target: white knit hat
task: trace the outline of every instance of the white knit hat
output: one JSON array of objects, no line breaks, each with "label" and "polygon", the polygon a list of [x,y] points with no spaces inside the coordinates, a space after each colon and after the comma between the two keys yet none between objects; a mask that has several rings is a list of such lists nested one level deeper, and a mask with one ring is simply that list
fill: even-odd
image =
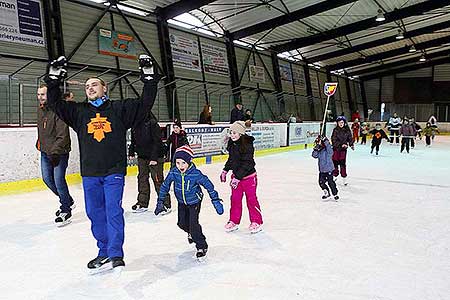
[{"label": "white knit hat", "polygon": [[246,126],[244,121],[236,121],[230,126],[230,130],[232,130],[242,135],[244,135],[246,132]]}]

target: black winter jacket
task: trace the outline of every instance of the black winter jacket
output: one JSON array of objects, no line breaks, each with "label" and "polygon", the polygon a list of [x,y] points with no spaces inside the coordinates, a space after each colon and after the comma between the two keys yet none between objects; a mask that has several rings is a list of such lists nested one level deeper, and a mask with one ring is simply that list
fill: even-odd
[{"label": "black winter jacket", "polygon": [[239,110],[235,107],[234,107],[231,112],[230,120],[230,124],[232,124],[236,121],[244,121],[244,114],[243,110]]},{"label": "black winter jacket", "polygon": [[189,144],[185,130],[181,130],[179,134],[174,133],[173,131],[166,141],[166,145],[167,149],[170,149],[170,156],[171,160],[173,160],[174,154],[177,148],[178,148],[185,145],[189,145]]},{"label": "black winter jacket", "polygon": [[353,144],[352,133],[350,129],[347,124],[342,127],[336,126],[333,131],[331,139],[332,139],[332,143],[334,151],[335,150],[343,150],[345,149],[341,147],[346,144],[351,147]]},{"label": "black winter jacket", "polygon": [[240,139],[234,142],[229,138],[227,149],[229,153],[229,157],[225,165],[224,170],[227,171],[232,170],[234,175],[237,179],[241,180],[245,177],[250,175],[256,172],[255,168],[254,153],[254,148],[253,144],[254,140],[254,137],[245,135],[242,135]]},{"label": "black winter jacket", "polygon": [[129,128],[136,126],[145,116],[146,112],[150,111],[154,103],[157,91],[158,79],[145,82],[141,99],[130,99],[114,101],[108,100],[99,107],[95,107],[87,102],[81,103],[63,101],[61,96],[60,83],[58,80],[52,80],[46,77],[46,81],[48,86],[47,97],[49,107],[67,124],[74,129],[78,136],[80,152],[81,176],[107,176],[113,174],[126,174],[127,160],[127,156],[126,133]]},{"label": "black winter jacket", "polygon": [[161,138],[161,130],[157,120],[154,119],[147,116],[145,120],[139,123],[136,127],[132,128],[131,133],[131,143],[129,147],[129,156],[134,156],[137,152],[138,157],[146,160],[156,161],[160,158],[164,158],[164,147]]}]

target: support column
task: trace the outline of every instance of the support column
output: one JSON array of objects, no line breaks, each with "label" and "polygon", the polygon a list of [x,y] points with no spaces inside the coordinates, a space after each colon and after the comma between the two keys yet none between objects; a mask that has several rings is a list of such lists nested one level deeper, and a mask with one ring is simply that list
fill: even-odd
[{"label": "support column", "polygon": [[159,8],[156,11],[158,38],[162,63],[162,68],[166,76],[164,81],[165,85],[165,92],[169,118],[173,120],[174,118],[180,119],[180,114],[179,110],[178,97],[176,92],[176,84],[174,83],[175,79],[175,74],[173,64],[171,48],[169,34],[169,29],[167,21],[160,13]]},{"label": "support column", "polygon": [[230,75],[232,91],[233,91],[233,95],[234,105],[241,101],[241,93],[239,88],[240,84],[239,72],[238,69],[236,56],[235,49],[232,37],[231,38],[230,32],[226,31],[224,33],[224,37],[227,54],[227,58]]},{"label": "support column", "polygon": [[284,96],[282,94],[283,91],[281,79],[280,70],[278,57],[276,52],[272,52],[271,55],[273,69],[275,89],[277,93],[277,100],[279,111],[280,116],[286,112]]},{"label": "support column", "polygon": [[354,113],[357,109],[355,107],[355,103],[353,99],[352,98],[350,84],[350,80],[347,76],[345,79],[346,90],[348,99],[348,100],[350,112],[350,115]]},{"label": "support column", "polygon": [[365,119],[369,118],[368,117],[368,109],[367,97],[365,89],[364,81],[360,81],[360,88],[361,96],[363,104],[364,114]]},{"label": "support column", "polygon": [[305,78],[306,91],[308,104],[310,111],[311,120],[317,120],[316,117],[314,106],[311,81],[309,68],[305,65],[303,65],[304,72]]}]

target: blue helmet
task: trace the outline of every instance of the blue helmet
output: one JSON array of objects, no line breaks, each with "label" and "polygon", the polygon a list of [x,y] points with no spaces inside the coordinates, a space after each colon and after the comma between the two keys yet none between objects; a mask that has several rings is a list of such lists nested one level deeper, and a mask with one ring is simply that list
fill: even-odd
[{"label": "blue helmet", "polygon": [[347,123],[347,121],[345,117],[346,116],[339,116],[336,118],[336,122],[345,121],[343,122]]}]

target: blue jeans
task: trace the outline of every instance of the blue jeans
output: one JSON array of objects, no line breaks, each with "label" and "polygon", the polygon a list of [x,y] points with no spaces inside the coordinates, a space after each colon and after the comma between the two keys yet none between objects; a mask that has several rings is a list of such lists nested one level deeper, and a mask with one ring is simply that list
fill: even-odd
[{"label": "blue jeans", "polygon": [[42,177],[44,182],[47,186],[55,195],[59,197],[60,203],[60,209],[63,213],[67,213],[71,211],[70,206],[74,203],[73,199],[69,193],[67,183],[65,179],[65,175],[68,164],[69,154],[60,155],[60,161],[57,167],[53,167],[46,153],[41,152],[41,169]]},{"label": "blue jeans", "polygon": [[123,174],[113,174],[102,177],[83,177],[83,185],[84,191],[86,212],[88,217],[91,221],[91,229],[94,237],[97,241],[97,245],[99,249],[98,256],[107,257],[123,257],[124,229],[124,218],[123,214],[122,201],[125,179]]}]

